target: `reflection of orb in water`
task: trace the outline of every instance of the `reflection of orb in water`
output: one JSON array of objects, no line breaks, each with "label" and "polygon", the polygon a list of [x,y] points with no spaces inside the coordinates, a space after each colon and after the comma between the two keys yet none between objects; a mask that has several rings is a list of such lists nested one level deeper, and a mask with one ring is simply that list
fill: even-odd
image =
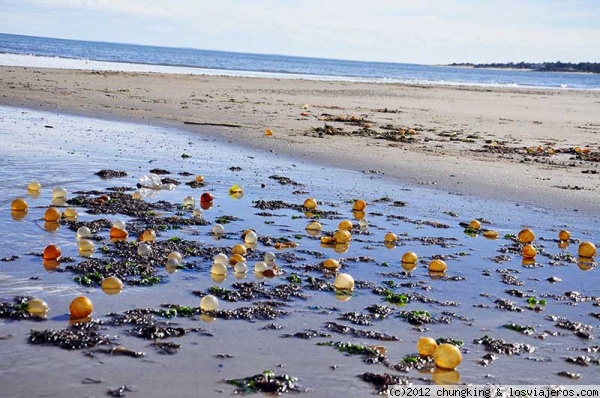
[{"label": "reflection of orb in water", "polygon": [[532,258],[536,256],[537,252],[536,248],[532,245],[528,245],[530,244],[526,245],[525,245],[522,250],[522,254],[524,258]]},{"label": "reflection of orb in water", "polygon": [[437,385],[455,385],[460,383],[460,373],[456,370],[451,370],[439,368],[436,368],[432,375],[432,381]]}]

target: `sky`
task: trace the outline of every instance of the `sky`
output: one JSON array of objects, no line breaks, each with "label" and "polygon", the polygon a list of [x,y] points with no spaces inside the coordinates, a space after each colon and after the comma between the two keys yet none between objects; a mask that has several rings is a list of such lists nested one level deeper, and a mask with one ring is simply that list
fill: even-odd
[{"label": "sky", "polygon": [[28,0],[0,0],[0,32],[36,36],[243,52],[371,61],[434,64],[461,62],[483,63],[527,61],[600,62],[600,0],[304,0]]}]

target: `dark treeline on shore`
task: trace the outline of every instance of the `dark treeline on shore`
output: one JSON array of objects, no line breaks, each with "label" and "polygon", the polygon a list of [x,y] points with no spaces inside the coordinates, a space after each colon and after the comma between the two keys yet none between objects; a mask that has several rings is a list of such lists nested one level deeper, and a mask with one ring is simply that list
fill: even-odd
[{"label": "dark treeline on shore", "polygon": [[513,63],[514,62],[506,63],[474,64],[475,63],[453,63],[447,66],[453,66],[481,68],[517,69],[550,72],[575,72],[596,73],[600,73],[600,63],[585,62],[575,63],[567,63],[558,61],[556,62],[530,63],[525,62]]}]

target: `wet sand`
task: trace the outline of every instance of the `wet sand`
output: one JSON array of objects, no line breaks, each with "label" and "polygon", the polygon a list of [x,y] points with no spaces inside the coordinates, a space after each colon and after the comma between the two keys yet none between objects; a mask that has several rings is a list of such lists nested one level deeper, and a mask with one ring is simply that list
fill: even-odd
[{"label": "wet sand", "polygon": [[[600,149],[600,92],[592,91],[422,86],[249,78],[58,70],[11,67],[0,67],[0,104],[27,107],[94,116],[176,126],[252,147],[295,157],[308,163],[329,165],[361,171],[377,171],[414,185],[434,186],[450,192],[508,200],[556,209],[598,212],[600,205],[596,198],[600,187],[598,153]],[[577,147],[591,154],[579,154],[573,151]],[[265,138],[264,131],[268,128],[275,133]]]}]

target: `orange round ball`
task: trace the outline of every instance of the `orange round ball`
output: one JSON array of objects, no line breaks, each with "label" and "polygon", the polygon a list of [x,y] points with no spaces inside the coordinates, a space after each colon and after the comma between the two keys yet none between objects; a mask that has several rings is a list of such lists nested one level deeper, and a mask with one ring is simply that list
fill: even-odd
[{"label": "orange round ball", "polygon": [[473,229],[478,230],[481,228],[481,223],[477,220],[473,220],[469,222],[469,227]]},{"label": "orange round ball", "polygon": [[79,296],[74,299],[70,304],[69,308],[70,314],[72,319],[79,319],[84,318],[92,314],[93,310],[93,305],[92,301],[88,298],[84,296]]},{"label": "orange round ball", "polygon": [[28,205],[26,201],[25,200],[21,198],[14,199],[11,205],[11,210],[14,211],[25,211],[28,209]]},{"label": "orange round ball", "polygon": [[44,249],[43,254],[43,259],[46,260],[55,260],[61,257],[61,252],[60,248],[56,245],[49,245]]},{"label": "orange round ball", "polygon": [[340,230],[345,230],[349,231],[353,229],[352,228],[353,226],[351,221],[349,220],[344,220],[339,223],[338,228]]},{"label": "orange round ball", "polygon": [[317,208],[317,202],[315,199],[311,198],[307,198],[304,202],[303,206],[304,208],[312,210]]},{"label": "orange round ball", "polygon": [[429,270],[433,272],[444,272],[447,270],[447,266],[444,260],[435,259],[430,262],[429,266]]},{"label": "orange round ball", "polygon": [[416,253],[412,252],[406,252],[402,257],[401,262],[404,263],[416,263],[418,259],[418,257]]},{"label": "orange round ball", "polygon": [[569,231],[565,230],[561,230],[558,235],[559,240],[563,241],[567,241],[570,239],[571,235]]},{"label": "orange round ball", "polygon": [[353,208],[352,206],[353,211],[362,211],[366,208],[367,204],[365,200],[361,199],[357,199],[353,204]]},{"label": "orange round ball", "polygon": [[583,242],[579,245],[578,252],[581,257],[588,258],[595,256],[597,251],[596,246],[591,242]]},{"label": "orange round ball", "polygon": [[46,210],[44,217],[45,222],[46,221],[55,222],[61,219],[61,215],[60,211],[56,208],[55,207],[51,207]]},{"label": "orange round ball", "polygon": [[518,237],[519,242],[524,243],[532,243],[535,238],[535,233],[530,229],[524,229],[519,232]]},{"label": "orange round ball", "polygon": [[459,349],[454,345],[445,343],[445,344],[438,345],[433,354],[434,361],[438,367],[451,370],[456,368],[462,361],[462,355]]}]

